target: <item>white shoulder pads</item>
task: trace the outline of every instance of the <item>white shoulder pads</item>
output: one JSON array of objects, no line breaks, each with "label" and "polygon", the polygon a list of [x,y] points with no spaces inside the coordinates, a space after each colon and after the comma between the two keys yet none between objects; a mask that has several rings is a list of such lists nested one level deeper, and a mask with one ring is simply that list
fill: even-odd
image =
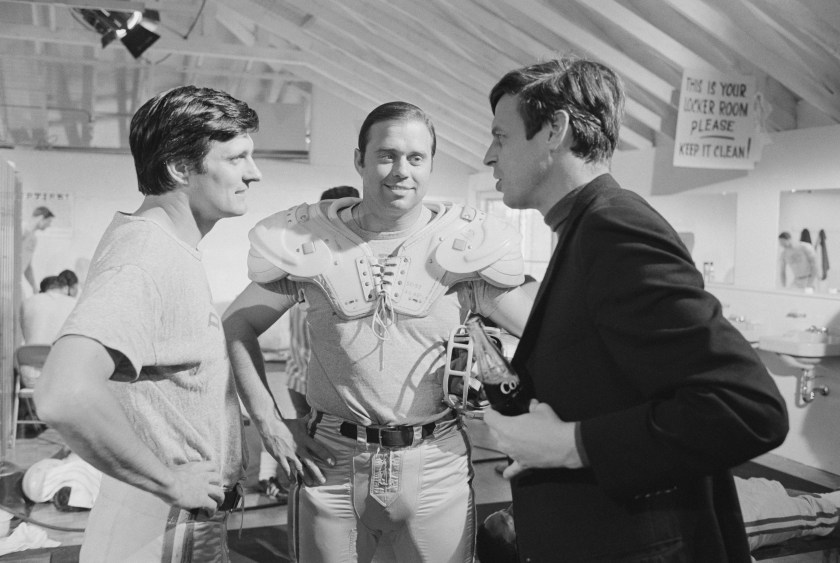
[{"label": "white shoulder pads", "polygon": [[455,230],[448,228],[435,253],[435,258],[439,265],[448,271],[457,274],[468,274],[475,273],[490,283],[499,287],[515,287],[524,283],[524,263],[521,251],[521,237],[518,231],[501,219],[465,205],[461,210],[460,219]]},{"label": "white shoulder pads", "polygon": [[337,231],[326,216],[327,208],[343,202],[339,207],[349,205],[355,198],[310,204],[305,203],[273,215],[259,222],[248,235],[251,245],[248,260],[249,278],[262,283],[273,281],[290,275],[296,278],[309,279],[323,274],[335,264],[337,257],[333,254],[355,247],[360,241],[352,240],[353,234],[348,229],[343,232]]}]

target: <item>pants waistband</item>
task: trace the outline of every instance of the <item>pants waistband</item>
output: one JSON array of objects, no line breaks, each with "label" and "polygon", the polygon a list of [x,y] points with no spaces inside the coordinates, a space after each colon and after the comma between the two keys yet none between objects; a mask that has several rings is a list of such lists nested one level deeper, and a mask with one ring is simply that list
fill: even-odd
[{"label": "pants waistband", "polygon": [[340,426],[340,432],[343,436],[354,439],[360,439],[366,442],[392,448],[408,447],[433,434],[438,423],[431,422],[421,426],[366,427],[345,421]]},{"label": "pants waistband", "polygon": [[310,434],[314,434],[318,427],[364,443],[377,444],[383,447],[394,448],[410,447],[416,445],[424,440],[447,432],[459,424],[457,419],[450,414],[438,420],[421,425],[363,426],[314,409],[310,412],[308,425]]}]

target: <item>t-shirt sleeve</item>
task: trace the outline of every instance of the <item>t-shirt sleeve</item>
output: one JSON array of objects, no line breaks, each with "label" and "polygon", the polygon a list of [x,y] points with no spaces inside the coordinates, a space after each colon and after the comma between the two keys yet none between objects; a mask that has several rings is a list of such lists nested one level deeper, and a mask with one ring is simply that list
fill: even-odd
[{"label": "t-shirt sleeve", "polygon": [[60,336],[71,335],[80,335],[97,341],[107,348],[121,353],[128,361],[131,367],[119,365],[115,375],[130,379],[136,379],[144,365],[156,365],[155,335],[162,322],[162,304],[159,290],[153,279],[143,270],[135,266],[127,265],[101,272],[87,280],[85,289],[78,304],[62,329]]},{"label": "t-shirt sleeve", "polygon": [[503,288],[495,286],[483,280],[474,280],[463,285],[461,289],[461,298],[462,304],[466,298],[467,305],[471,311],[486,318],[491,316],[499,307],[504,300],[514,288]]}]

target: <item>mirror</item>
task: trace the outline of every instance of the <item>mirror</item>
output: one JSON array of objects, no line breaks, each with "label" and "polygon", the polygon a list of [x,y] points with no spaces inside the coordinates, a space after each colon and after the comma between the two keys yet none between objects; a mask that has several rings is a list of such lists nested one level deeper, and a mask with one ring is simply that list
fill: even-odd
[{"label": "mirror", "polygon": [[735,245],[737,198],[737,194],[692,194],[683,193],[667,196],[655,196],[648,198],[651,205],[665,217],[680,235],[690,252],[698,269],[703,273],[707,282],[729,284],[734,284]]},{"label": "mirror", "polygon": [[[837,294],[840,289],[840,226],[837,221],[840,216],[840,189],[820,189],[816,190],[794,190],[780,193],[779,233],[786,232],[790,233],[793,249],[802,243],[810,245],[810,250],[806,253],[797,254],[791,250],[785,251],[780,243],[776,273],[776,286],[796,291]],[[815,280],[809,287],[803,276],[807,276],[807,261],[803,259],[806,254],[812,254],[816,263]],[[786,283],[782,286],[781,271],[783,263],[785,265]]]}]

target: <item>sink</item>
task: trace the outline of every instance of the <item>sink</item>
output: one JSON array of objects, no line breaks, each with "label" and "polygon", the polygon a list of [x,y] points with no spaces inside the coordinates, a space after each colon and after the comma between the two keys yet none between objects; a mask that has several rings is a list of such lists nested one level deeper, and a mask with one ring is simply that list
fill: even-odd
[{"label": "sink", "polygon": [[827,385],[815,385],[817,365],[825,358],[835,356],[840,356],[840,336],[818,331],[791,331],[783,334],[763,336],[759,339],[758,349],[764,350],[776,353],[785,364],[801,370],[799,381],[799,388],[795,398],[797,406],[804,406],[813,402],[818,395],[826,396],[830,393]]},{"label": "sink", "polygon": [[840,356],[840,336],[832,334],[801,331],[793,331],[784,334],[761,336],[757,348],[783,355],[791,356],[803,363],[817,364],[824,358],[832,356]]},{"label": "sink", "polygon": [[734,318],[730,318],[731,325],[736,328],[749,343],[755,346],[760,340],[761,328],[760,324]]}]

